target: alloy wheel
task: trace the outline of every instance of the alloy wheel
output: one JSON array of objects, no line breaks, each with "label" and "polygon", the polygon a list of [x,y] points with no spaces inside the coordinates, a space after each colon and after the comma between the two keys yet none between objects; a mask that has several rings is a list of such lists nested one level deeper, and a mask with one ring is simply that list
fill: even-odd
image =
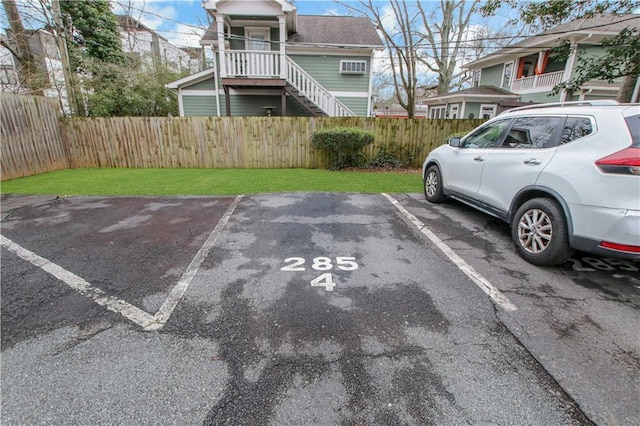
[{"label": "alloy wheel", "polygon": [[532,209],[525,212],[520,219],[518,226],[518,239],[521,246],[525,251],[533,254],[537,254],[542,252],[549,247],[553,236],[553,228],[550,217],[543,211],[539,209]]}]

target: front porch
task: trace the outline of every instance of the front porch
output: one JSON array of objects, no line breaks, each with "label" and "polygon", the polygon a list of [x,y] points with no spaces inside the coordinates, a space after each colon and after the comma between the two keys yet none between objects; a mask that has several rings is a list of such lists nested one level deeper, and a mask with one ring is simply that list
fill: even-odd
[{"label": "front porch", "polygon": [[281,88],[281,106],[283,115],[286,115],[286,97],[289,96],[295,99],[313,115],[344,116],[355,116],[353,112],[318,82],[307,72],[281,51],[224,50],[220,56],[220,80],[227,99],[226,112],[230,116],[230,108],[228,104],[229,88]]},{"label": "front porch", "polygon": [[557,71],[528,77],[517,78],[512,82],[511,91],[517,93],[521,93],[539,91],[547,91],[551,89],[562,82],[565,71]]}]

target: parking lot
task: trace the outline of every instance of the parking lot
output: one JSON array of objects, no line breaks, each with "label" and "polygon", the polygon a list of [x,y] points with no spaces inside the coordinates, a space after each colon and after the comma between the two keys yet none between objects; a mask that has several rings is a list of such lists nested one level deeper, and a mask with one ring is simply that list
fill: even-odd
[{"label": "parking lot", "polygon": [[517,257],[506,224],[452,201],[438,205],[428,204],[421,194],[349,194],[295,193],[226,197],[49,198],[2,196],[2,422],[8,424],[38,423],[75,424],[557,424],[634,424],[640,416],[640,263],[577,254],[561,267],[539,268]]}]

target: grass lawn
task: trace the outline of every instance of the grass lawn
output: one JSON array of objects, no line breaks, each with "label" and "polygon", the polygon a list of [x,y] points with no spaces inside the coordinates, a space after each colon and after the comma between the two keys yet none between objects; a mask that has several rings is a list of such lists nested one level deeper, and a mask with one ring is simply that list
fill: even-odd
[{"label": "grass lawn", "polygon": [[5,194],[51,194],[63,196],[80,195],[227,195],[287,192],[310,192],[413,193],[422,191],[420,173],[407,173],[351,171],[333,171],[313,169],[68,169],[65,170],[5,181],[0,184],[0,193]]}]

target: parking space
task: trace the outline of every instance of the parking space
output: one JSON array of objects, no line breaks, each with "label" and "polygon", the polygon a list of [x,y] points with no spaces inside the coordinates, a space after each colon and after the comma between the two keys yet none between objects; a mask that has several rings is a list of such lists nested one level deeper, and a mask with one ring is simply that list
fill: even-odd
[{"label": "parking space", "polygon": [[[632,395],[637,386],[639,349],[632,325],[638,323],[638,263],[577,257],[561,268],[537,268],[517,258],[502,224],[456,204],[433,206],[414,195],[296,193],[235,197],[126,198],[72,198],[38,201],[2,215],[2,416],[7,422],[150,423],[260,424],[397,423],[509,423],[582,424],[590,421],[622,423],[639,413]],[[599,350],[588,349],[594,338]]]}]

